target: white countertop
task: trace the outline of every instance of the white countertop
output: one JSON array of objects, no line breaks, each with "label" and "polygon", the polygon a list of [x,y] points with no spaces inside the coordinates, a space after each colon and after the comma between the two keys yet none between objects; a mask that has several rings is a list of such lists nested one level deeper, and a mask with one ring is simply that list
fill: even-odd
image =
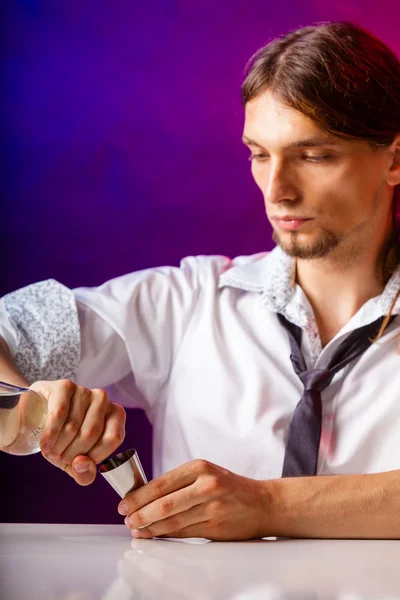
[{"label": "white countertop", "polygon": [[132,540],[125,526],[113,525],[0,524],[0,600],[177,600],[184,599],[207,600],[326,600],[400,600],[400,540],[261,540],[246,542],[213,542],[193,544],[178,541],[156,540]]}]

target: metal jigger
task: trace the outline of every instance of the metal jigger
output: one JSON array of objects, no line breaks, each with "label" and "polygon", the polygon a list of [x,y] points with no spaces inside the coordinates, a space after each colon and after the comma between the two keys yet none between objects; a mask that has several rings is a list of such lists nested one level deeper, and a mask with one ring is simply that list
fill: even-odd
[{"label": "metal jigger", "polygon": [[135,449],[129,449],[105,460],[100,464],[99,471],[102,475],[119,495],[122,499],[128,493],[140,487],[148,482],[137,453]]}]

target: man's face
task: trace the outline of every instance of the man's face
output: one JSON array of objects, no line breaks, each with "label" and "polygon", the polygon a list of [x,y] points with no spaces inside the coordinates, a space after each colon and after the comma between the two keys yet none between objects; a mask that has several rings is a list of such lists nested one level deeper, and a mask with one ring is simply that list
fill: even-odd
[{"label": "man's face", "polygon": [[267,214],[274,231],[274,239],[288,254],[301,259],[322,258],[333,251],[342,252],[349,257],[362,250],[375,241],[381,244],[390,229],[392,188],[386,183],[386,177],[391,161],[391,156],[388,148],[374,148],[366,142],[344,140],[324,131],[305,115],[280,103],[270,92],[266,92],[246,104],[243,141],[251,149],[251,168],[254,179],[263,194]]}]

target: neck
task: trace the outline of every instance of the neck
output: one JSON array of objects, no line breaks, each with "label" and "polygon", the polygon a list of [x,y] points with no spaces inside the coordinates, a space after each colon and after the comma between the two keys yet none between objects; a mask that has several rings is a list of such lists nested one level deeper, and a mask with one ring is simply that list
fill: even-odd
[{"label": "neck", "polygon": [[334,251],[329,256],[322,259],[302,260],[298,259],[296,263],[296,281],[302,288],[312,305],[323,345],[327,344],[358,311],[369,299],[381,294],[388,280],[396,267],[399,258],[395,248],[386,241],[376,251],[371,244],[362,251],[349,253],[345,256],[341,256],[339,252]]}]

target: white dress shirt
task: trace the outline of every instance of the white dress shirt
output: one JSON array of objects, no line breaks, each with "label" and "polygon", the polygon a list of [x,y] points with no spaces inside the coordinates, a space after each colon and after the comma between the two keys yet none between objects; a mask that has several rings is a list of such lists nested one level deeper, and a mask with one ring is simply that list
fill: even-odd
[{"label": "white dress shirt", "polygon": [[[367,302],[323,349],[311,306],[302,290],[293,280],[293,261],[279,247],[270,252],[232,259],[220,256],[187,257],[179,267],[153,268],[113,279],[96,288],[81,288],[71,291],[52,280],[32,285],[2,298],[0,330],[20,368],[30,381],[68,377],[87,387],[105,387],[113,400],[121,401],[126,407],[143,407],[154,428],[154,477],[194,458],[204,458],[240,474],[257,479],[277,478],[281,475],[288,425],[302,393],[302,385],[291,364],[288,336],[276,317],[277,311],[303,329],[302,350],[309,368],[326,366],[334,350],[349,333],[387,313],[400,286],[400,264],[381,295]],[[336,375],[330,385],[322,392],[323,420],[317,474],[369,473],[400,469],[400,316],[396,316],[381,340]],[[392,314],[400,315],[400,303],[398,299]]]}]

